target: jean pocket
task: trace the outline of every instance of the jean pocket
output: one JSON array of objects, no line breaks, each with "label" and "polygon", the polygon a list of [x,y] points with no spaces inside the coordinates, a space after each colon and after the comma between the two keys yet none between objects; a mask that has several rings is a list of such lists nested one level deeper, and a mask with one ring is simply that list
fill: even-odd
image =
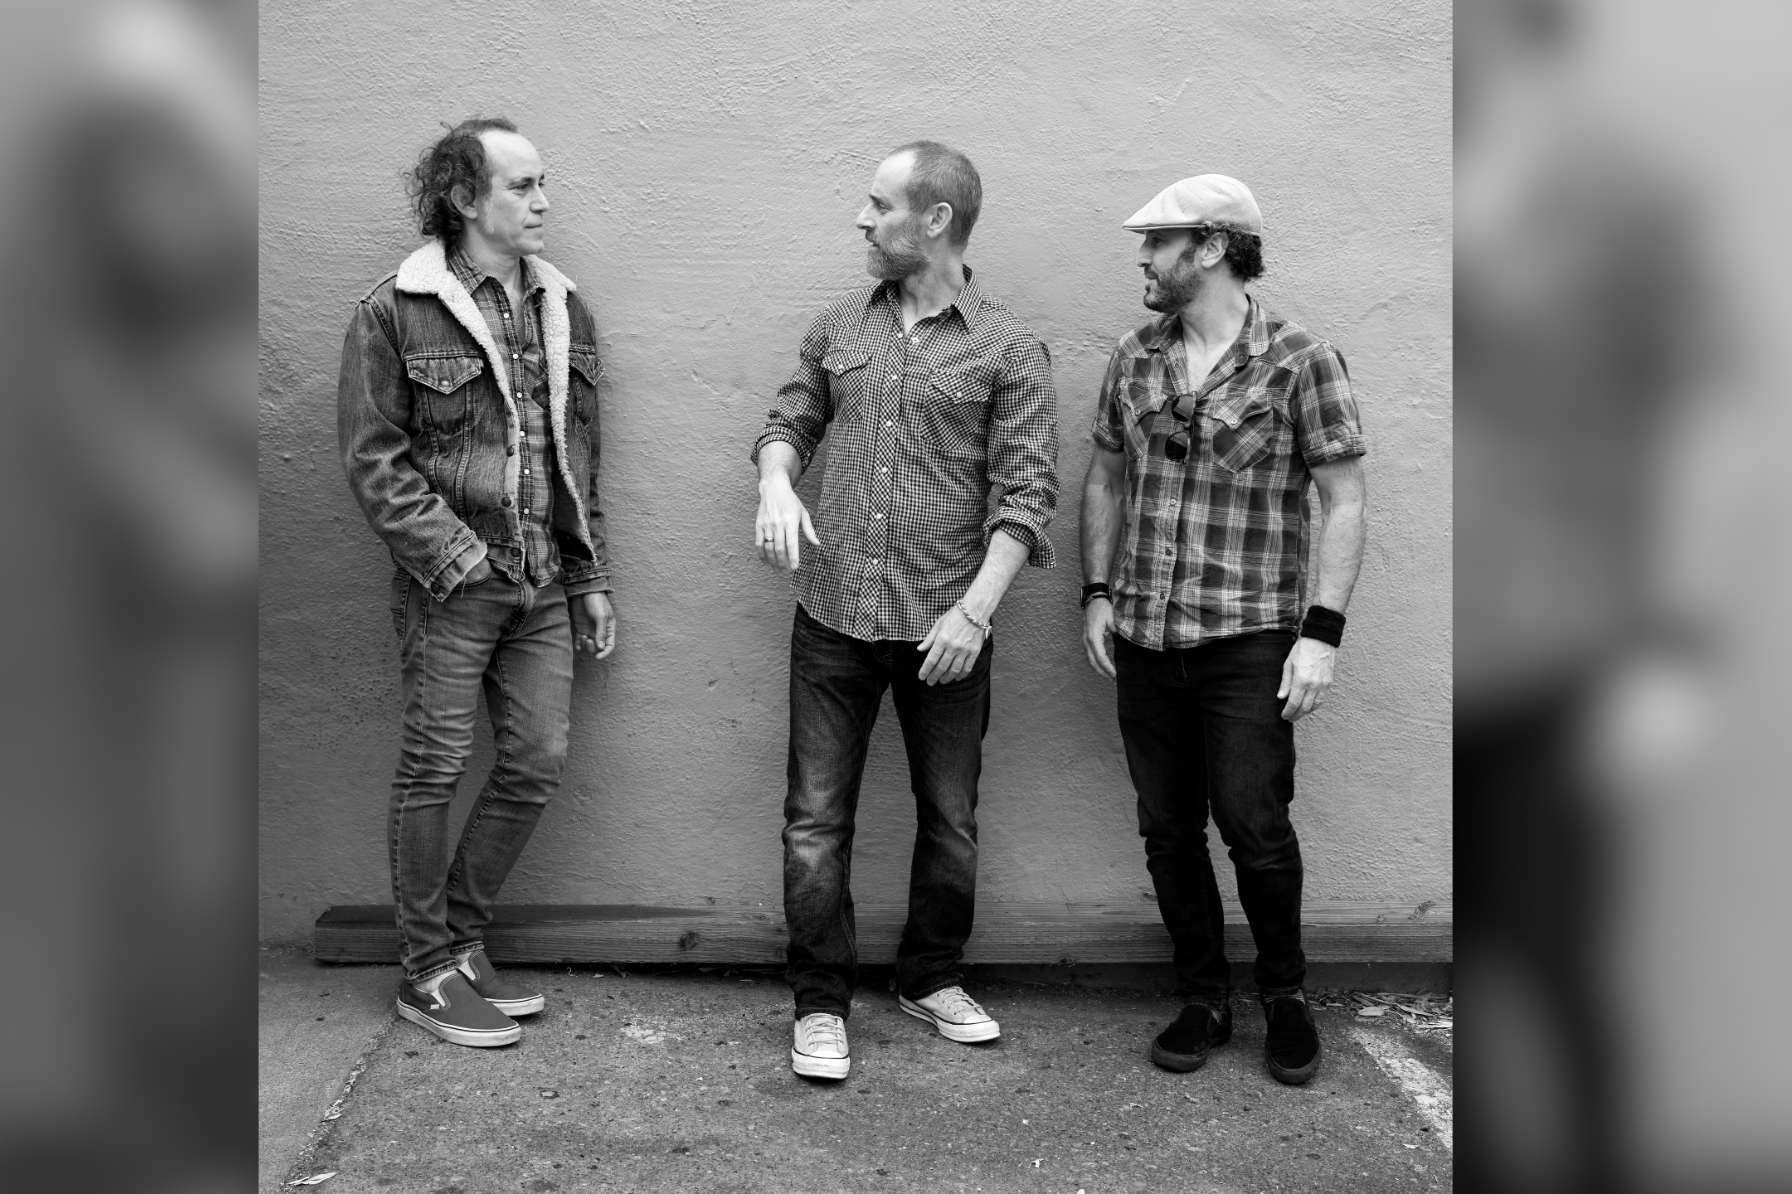
[{"label": "jean pocket", "polygon": [[395,572],[391,585],[390,608],[395,634],[402,641],[405,635],[407,614],[411,586],[414,582],[408,572],[398,568]]}]

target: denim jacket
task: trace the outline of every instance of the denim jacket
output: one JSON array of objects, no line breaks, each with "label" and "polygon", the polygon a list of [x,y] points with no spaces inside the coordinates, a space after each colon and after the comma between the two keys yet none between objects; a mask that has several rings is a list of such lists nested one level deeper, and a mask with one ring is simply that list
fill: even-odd
[{"label": "denim jacket", "polygon": [[[344,344],[338,390],[338,438],[351,491],[397,564],[443,601],[486,554],[487,545],[521,547],[522,533],[516,496],[520,479],[521,419],[503,380],[508,371],[474,300],[452,271],[439,240],[421,247],[357,302]],[[610,568],[598,491],[599,438],[597,381],[600,375],[594,323],[570,280],[539,257],[530,260],[542,284],[542,333],[549,380],[550,416],[556,463],[552,530],[562,557],[562,579],[569,593],[610,591]]]}]

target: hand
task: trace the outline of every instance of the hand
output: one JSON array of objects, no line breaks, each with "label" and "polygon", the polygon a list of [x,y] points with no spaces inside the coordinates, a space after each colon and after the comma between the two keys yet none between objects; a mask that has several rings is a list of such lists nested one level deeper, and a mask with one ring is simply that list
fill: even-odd
[{"label": "hand", "polygon": [[800,566],[801,539],[806,538],[813,546],[820,546],[809,512],[794,491],[788,478],[780,473],[774,472],[760,482],[761,499],[755,522],[756,545],[761,559],[778,566],[787,572],[792,572]]},{"label": "hand", "polygon": [[483,556],[465,575],[461,583],[462,588],[470,588],[490,579],[494,573],[487,557]]},{"label": "hand", "polygon": [[601,592],[591,592],[568,598],[573,622],[575,655],[583,655],[600,660],[608,657],[615,648],[616,623],[609,595]]},{"label": "hand", "polygon": [[1089,663],[1099,673],[1110,679],[1116,678],[1116,669],[1112,659],[1113,621],[1113,603],[1105,597],[1094,597],[1084,609],[1084,621],[1083,642]]},{"label": "hand", "polygon": [[1276,694],[1277,698],[1287,698],[1281,716],[1292,722],[1313,711],[1332,684],[1336,648],[1318,640],[1304,637],[1298,639],[1284,662],[1280,686]]},{"label": "hand", "polygon": [[970,673],[980,655],[987,636],[954,605],[937,619],[927,634],[917,645],[917,649],[926,654],[917,676],[921,681],[930,685],[962,679]]}]

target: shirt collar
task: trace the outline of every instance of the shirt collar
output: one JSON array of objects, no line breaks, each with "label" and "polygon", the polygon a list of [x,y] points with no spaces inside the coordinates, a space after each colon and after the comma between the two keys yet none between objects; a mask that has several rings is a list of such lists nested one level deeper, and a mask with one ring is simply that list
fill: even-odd
[{"label": "shirt collar", "polygon": [[[1239,334],[1228,351],[1228,356],[1242,346],[1244,359],[1260,356],[1268,351],[1271,341],[1268,323],[1262,308],[1255,298],[1247,293],[1247,316]],[[1141,346],[1148,352],[1162,352],[1182,337],[1178,312],[1168,312],[1155,321],[1141,338]]]},{"label": "shirt collar", "polygon": [[[969,266],[963,266],[964,285],[946,310],[956,309],[967,330],[973,328],[983,302],[980,288],[974,280],[973,271]],[[878,283],[871,292],[869,302],[874,303],[886,300],[899,303],[899,282],[888,278]]]},{"label": "shirt collar", "polygon": [[[466,288],[470,295],[491,276],[479,267],[464,248],[455,248],[449,258],[450,267],[457,278]],[[531,257],[523,256],[521,260],[522,293],[527,297],[537,290],[544,288]]]}]

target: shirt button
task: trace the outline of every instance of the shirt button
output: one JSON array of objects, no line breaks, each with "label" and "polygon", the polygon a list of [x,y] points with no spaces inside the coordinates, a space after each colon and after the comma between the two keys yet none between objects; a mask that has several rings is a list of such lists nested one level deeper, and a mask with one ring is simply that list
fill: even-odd
[{"label": "shirt button", "polygon": [[530,476],[530,469],[526,468],[522,468],[522,475],[526,476]]},{"label": "shirt button", "polygon": [[524,397],[523,392],[519,390],[515,395],[517,399],[521,399]]},{"label": "shirt button", "polygon": [[529,508],[523,508],[520,512],[524,515],[530,514]]},{"label": "shirt button", "polygon": [[882,520],[884,517],[883,513],[879,512],[874,514],[874,518],[877,520]]},{"label": "shirt button", "polygon": [[899,374],[891,373],[889,380],[894,381],[898,380]]},{"label": "shirt button", "polygon": [[880,466],[879,471],[880,474],[886,474],[890,471],[887,466]]},{"label": "shirt button", "polygon": [[520,360],[520,354],[513,354],[513,360]]},{"label": "shirt button", "polygon": [[893,426],[893,421],[889,420],[885,420],[884,424],[885,428]]},{"label": "shirt button", "polygon": [[502,317],[507,320],[511,318],[510,312],[506,311],[502,313]]},{"label": "shirt button", "polygon": [[507,508],[512,505],[512,498],[508,495],[506,495],[501,498],[501,506]]},{"label": "shirt button", "polygon": [[516,453],[516,444],[511,444],[507,446],[506,452],[507,456],[514,456]]}]

